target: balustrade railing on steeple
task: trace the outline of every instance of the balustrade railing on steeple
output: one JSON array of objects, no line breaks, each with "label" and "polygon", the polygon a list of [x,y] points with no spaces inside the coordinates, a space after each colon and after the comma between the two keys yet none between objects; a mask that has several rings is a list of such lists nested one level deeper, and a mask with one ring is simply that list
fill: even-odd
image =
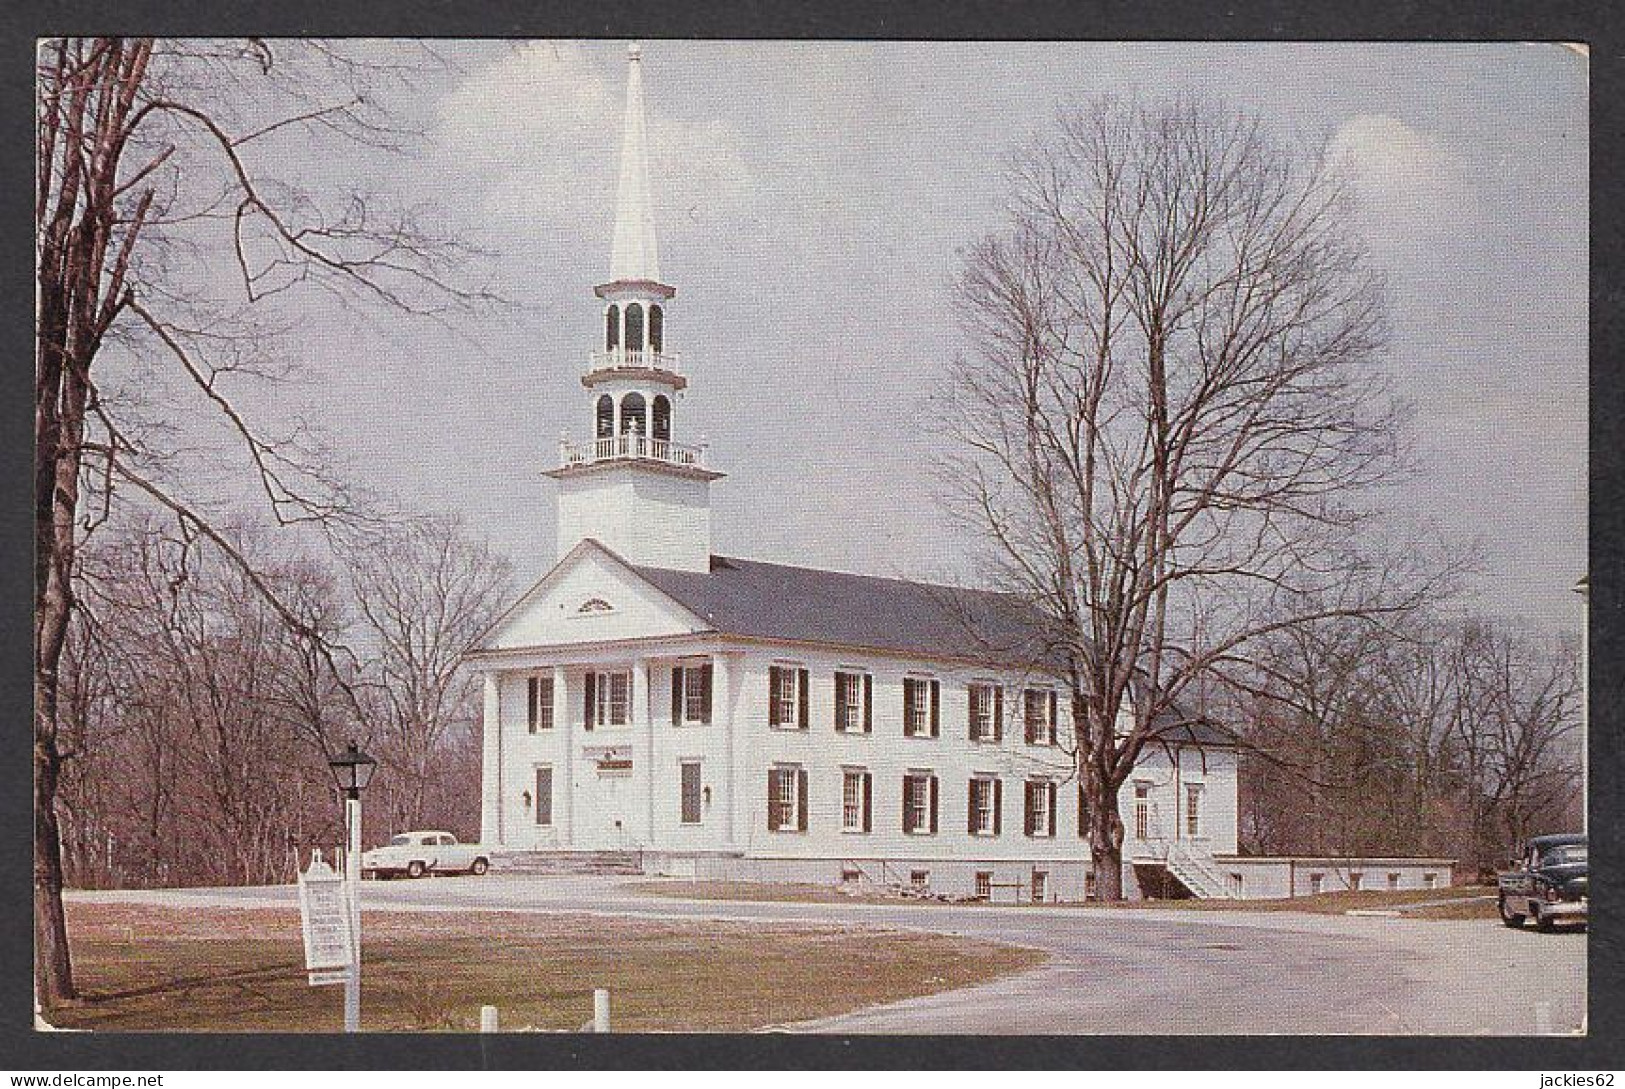
[{"label": "balustrade railing on steeple", "polygon": [[704,468],[707,444],[691,445],[678,443],[665,439],[651,438],[634,430],[615,436],[597,438],[588,443],[579,443],[567,436],[560,436],[560,466],[584,465],[588,463],[626,459],[650,460],[679,466]]},{"label": "balustrade railing on steeple", "polygon": [[616,348],[608,350],[590,352],[589,367],[592,372],[608,370],[655,370],[680,375],[680,354],[641,349]]}]

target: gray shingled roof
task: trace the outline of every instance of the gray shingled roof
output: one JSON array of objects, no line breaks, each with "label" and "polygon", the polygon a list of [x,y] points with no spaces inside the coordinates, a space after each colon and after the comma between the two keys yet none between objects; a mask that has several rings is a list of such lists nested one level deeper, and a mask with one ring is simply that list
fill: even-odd
[{"label": "gray shingled roof", "polygon": [[1044,662],[1043,617],[1014,595],[717,556],[712,556],[708,573],[635,566],[636,573],[726,634],[738,636],[869,648],[911,655],[964,658],[1028,666]]},{"label": "gray shingled roof", "polygon": [[[1033,668],[1059,669],[1045,635],[1045,618],[1015,595],[718,556],[712,556],[708,573],[633,566],[640,576],[727,635],[890,651],[905,655],[959,658]],[[1160,716],[1170,723],[1159,733],[1170,744],[1234,745],[1237,739],[1222,727],[1204,722],[1173,726],[1183,715],[1167,710]]]}]

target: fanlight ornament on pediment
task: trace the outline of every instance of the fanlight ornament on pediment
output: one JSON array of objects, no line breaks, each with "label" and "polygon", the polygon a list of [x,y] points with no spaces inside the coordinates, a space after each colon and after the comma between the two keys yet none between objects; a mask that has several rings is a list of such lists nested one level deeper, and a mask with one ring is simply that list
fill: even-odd
[{"label": "fanlight ornament on pediment", "polygon": [[576,611],[578,615],[602,614],[614,612],[614,606],[606,600],[600,597],[594,597],[588,599],[581,604]]}]

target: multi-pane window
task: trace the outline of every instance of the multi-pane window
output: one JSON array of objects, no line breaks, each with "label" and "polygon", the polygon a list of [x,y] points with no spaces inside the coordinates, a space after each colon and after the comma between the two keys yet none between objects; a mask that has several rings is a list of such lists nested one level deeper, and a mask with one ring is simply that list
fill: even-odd
[{"label": "multi-pane window", "polygon": [[1023,694],[1023,704],[1026,742],[1030,744],[1054,745],[1056,740],[1057,694],[1053,689],[1026,689]]},{"label": "multi-pane window", "polygon": [[602,672],[589,672],[585,679],[585,709],[584,724],[588,730],[598,726],[613,726],[626,725],[630,720],[631,692],[631,676],[629,671]]},{"label": "multi-pane window", "polygon": [[1424,887],[1428,889],[1435,889],[1437,882],[1437,874],[1432,872],[1428,872],[1423,875]]},{"label": "multi-pane window", "polygon": [[1318,894],[1322,892],[1323,887],[1324,875],[1320,873],[1313,873],[1309,875],[1310,888],[1311,894]]},{"label": "multi-pane window", "polygon": [[968,689],[968,734],[971,741],[998,741],[1002,735],[1002,687],[987,683],[972,683]]},{"label": "multi-pane window", "polygon": [[929,888],[929,871],[925,870],[912,870],[910,873],[910,883],[912,887],[918,890],[924,891]]},{"label": "multi-pane window", "polygon": [[769,671],[769,724],[774,727],[807,729],[807,698],[808,676],[807,671],[793,666],[772,665]]},{"label": "multi-pane window", "polygon": [[1135,783],[1134,792],[1134,834],[1136,839],[1145,840],[1150,837],[1150,798],[1151,788],[1150,783]]},{"label": "multi-pane window", "polygon": [[1233,872],[1228,875],[1229,879],[1229,891],[1232,898],[1239,899],[1243,897],[1244,893],[1244,875],[1237,872]]},{"label": "multi-pane window", "polygon": [[991,776],[976,776],[969,781],[968,832],[973,835],[990,836],[1000,834],[1001,781]]},{"label": "multi-pane window", "polygon": [[709,663],[680,665],[673,667],[671,684],[672,724],[691,723],[709,723],[711,719],[713,670]]},{"label": "multi-pane window", "polygon": [[1046,871],[1034,870],[1031,876],[1031,900],[1035,903],[1045,902],[1048,898],[1048,875]]},{"label": "multi-pane window", "polygon": [[553,678],[549,676],[532,676],[527,679],[527,721],[529,733],[534,733],[544,729],[551,729],[553,725]]},{"label": "multi-pane window", "polygon": [[1027,836],[1046,837],[1054,836],[1055,824],[1056,784],[1050,780],[1028,780],[1026,784],[1025,828]]},{"label": "multi-pane window", "polygon": [[680,764],[680,788],[681,822],[685,824],[699,824],[702,817],[702,767],[698,761],[685,761]]},{"label": "multi-pane window", "polygon": [[992,898],[992,871],[977,871],[974,875],[974,895],[976,899],[986,901]]},{"label": "multi-pane window", "polygon": [[552,822],[552,767],[540,766],[535,769],[535,796],[534,801],[535,821],[538,826],[550,826]]},{"label": "multi-pane window", "polygon": [[1362,872],[1351,872],[1349,876],[1349,889],[1358,891],[1361,887],[1363,876]]},{"label": "multi-pane window", "polygon": [[938,681],[924,678],[904,678],[903,699],[904,735],[912,737],[938,736],[939,727],[938,699],[940,690]]},{"label": "multi-pane window", "polygon": [[1187,836],[1196,837],[1202,835],[1201,812],[1201,804],[1203,789],[1200,784],[1186,784],[1186,792],[1185,831]]},{"label": "multi-pane window", "polygon": [[848,768],[843,771],[842,802],[842,827],[845,832],[870,832],[872,825],[872,779],[868,770]]},{"label": "multi-pane window", "polygon": [[767,787],[768,791],[767,818],[769,831],[778,832],[807,831],[807,772],[803,768],[787,766],[769,769]]},{"label": "multi-pane window", "polygon": [[872,677],[868,674],[838,671],[834,677],[835,727],[838,732],[870,732],[872,728]]},{"label": "multi-pane window", "polygon": [[1396,872],[1391,872],[1387,874],[1387,882],[1389,890],[1397,890],[1400,886],[1400,874]]},{"label": "multi-pane window", "polygon": [[904,833],[917,835],[934,834],[937,830],[937,778],[929,772],[909,772],[903,779],[902,816]]}]

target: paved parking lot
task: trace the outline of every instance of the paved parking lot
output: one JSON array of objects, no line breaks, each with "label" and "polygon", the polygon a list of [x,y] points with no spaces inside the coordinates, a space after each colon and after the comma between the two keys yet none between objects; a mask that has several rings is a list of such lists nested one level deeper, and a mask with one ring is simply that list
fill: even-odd
[{"label": "paved parking lot", "polygon": [[[788,1030],[848,1033],[1246,1033],[1523,1035],[1578,1032],[1584,1027],[1587,935],[1582,931],[1553,934],[1509,930],[1492,921],[1423,920],[1300,914],[1127,909],[688,901],[649,896],[629,888],[625,878],[492,876],[365,884],[366,910],[585,912],[631,917],[795,921],[926,930],[1037,947],[1052,955],[1046,966],[986,985],[863,1010]],[[71,894],[80,897],[172,903],[293,904],[293,887]]]}]

